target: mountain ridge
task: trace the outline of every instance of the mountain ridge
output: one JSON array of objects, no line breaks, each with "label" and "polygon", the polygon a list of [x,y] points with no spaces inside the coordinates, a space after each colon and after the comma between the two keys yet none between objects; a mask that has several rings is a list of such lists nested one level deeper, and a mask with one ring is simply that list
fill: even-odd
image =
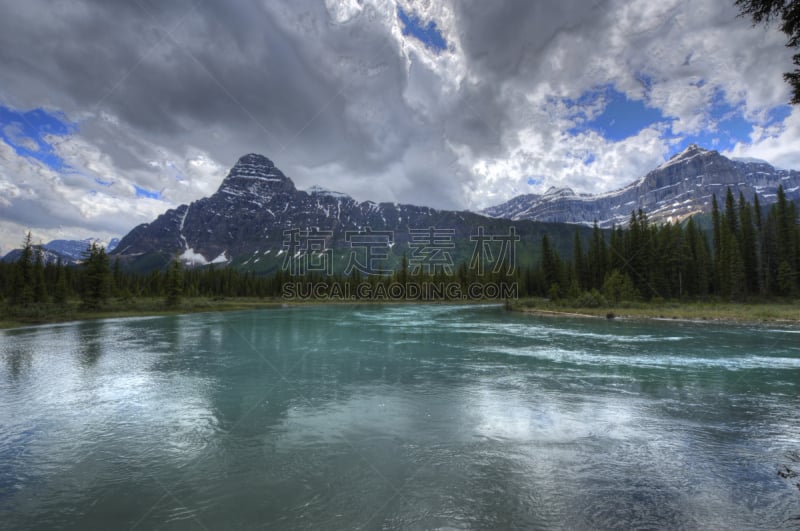
[{"label": "mountain ridge", "polygon": [[651,220],[679,222],[697,213],[710,212],[712,195],[716,194],[719,201],[723,199],[727,186],[735,192],[742,191],[747,199],[751,201],[756,193],[763,204],[774,202],[778,185],[782,184],[789,200],[800,200],[800,171],[778,169],[766,162],[756,159],[735,160],[724,157],[716,151],[704,149],[693,143],[685,149],[635,181],[617,190],[599,194],[576,194],[569,188],[549,189],[543,194],[523,194],[480,212],[493,217],[515,220],[531,220],[590,225],[597,221],[598,225],[605,228],[628,223],[631,212],[642,208]]},{"label": "mountain ridge", "polygon": [[[483,226],[489,234],[507,233],[512,225],[525,239],[534,255],[544,232],[565,232],[551,224],[493,219],[470,211],[449,211],[420,206],[387,202],[358,201],[346,194],[316,187],[306,191],[297,189],[291,179],[283,174],[270,159],[261,155],[247,154],[240,158],[228,173],[214,194],[167,211],[151,222],[139,225],[123,237],[113,255],[119,257],[132,269],[149,269],[161,267],[175,255],[188,265],[215,264],[251,268],[257,271],[273,271],[282,266],[286,231],[292,229],[322,231],[326,249],[350,250],[352,245],[346,239],[346,233],[365,230],[392,232],[391,252],[396,260],[413,237],[413,230],[433,228],[449,231],[447,237],[457,246],[452,255],[462,261],[469,256],[470,237],[477,226]],[[573,230],[569,229],[569,237],[553,244],[568,252]],[[334,269],[340,269],[341,255]]]},{"label": "mountain ridge", "polygon": [[[119,238],[112,238],[106,245],[103,241],[96,238],[87,238],[82,240],[70,240],[62,239],[54,240],[40,245],[38,244],[34,247],[41,247],[43,254],[43,259],[45,264],[56,263],[60,260],[63,264],[70,265],[78,265],[83,259],[83,255],[92,243],[105,246],[106,251],[110,253],[114,250],[119,242]],[[21,249],[13,249],[0,259],[5,262],[15,262],[21,257]]]}]

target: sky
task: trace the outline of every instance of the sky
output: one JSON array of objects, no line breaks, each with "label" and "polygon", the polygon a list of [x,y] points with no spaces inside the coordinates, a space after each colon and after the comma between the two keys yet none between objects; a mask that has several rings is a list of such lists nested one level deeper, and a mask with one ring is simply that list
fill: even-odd
[{"label": "sky", "polygon": [[206,0],[63,0],[0,1],[0,255],[17,246],[30,229],[35,241],[116,237],[174,207],[212,194],[239,157],[252,151],[267,156],[303,190],[315,184],[365,200],[411,203],[446,209],[482,209],[524,193],[541,193],[553,185],[591,194],[611,191],[632,182],[693,142],[728,156],[761,158],[783,168],[800,168],[800,107],[788,107],[789,90],[781,75],[791,68],[791,55],[782,33],[738,17],[732,0],[555,0],[551,1],[419,0],[233,0],[229,2]]}]

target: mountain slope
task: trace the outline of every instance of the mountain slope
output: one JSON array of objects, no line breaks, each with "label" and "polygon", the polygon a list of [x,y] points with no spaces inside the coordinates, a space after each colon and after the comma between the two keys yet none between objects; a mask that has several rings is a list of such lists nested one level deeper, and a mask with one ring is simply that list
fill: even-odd
[{"label": "mountain slope", "polygon": [[568,188],[558,189],[552,188],[545,193],[520,195],[502,204],[486,209],[483,213],[489,216],[508,219],[590,224],[596,220],[602,228],[628,223],[632,211],[642,208],[653,221],[679,221],[695,213],[710,212],[712,194],[716,194],[718,201],[722,202],[728,186],[737,197],[740,190],[749,201],[756,192],[762,204],[774,203],[778,185],[782,184],[789,200],[800,200],[800,172],[793,170],[780,170],[763,161],[753,159],[731,160],[714,151],[704,149],[691,144],[688,148],[635,182],[619,190],[600,195],[576,194]]},{"label": "mountain slope", "polygon": [[[275,271],[283,262],[285,231],[289,229],[332,231],[326,239],[326,249],[350,250],[350,244],[345,241],[345,232],[366,229],[392,231],[394,240],[390,253],[395,258],[409,251],[410,229],[433,228],[453,230],[452,240],[456,247],[451,253],[455,263],[469,259],[473,245],[469,238],[481,225],[488,234],[507,234],[512,223],[522,239],[518,248],[527,250],[518,263],[522,265],[535,257],[543,234],[554,234],[554,244],[563,256],[569,255],[574,228],[532,222],[514,223],[507,220],[489,218],[472,212],[443,211],[419,206],[391,203],[359,202],[347,195],[317,187],[302,192],[267,157],[251,153],[240,158],[212,196],[167,211],[151,223],[137,226],[121,240],[113,255],[121,257],[129,268],[139,270],[161,267],[173,256],[178,255],[188,264],[227,264],[258,271]],[[342,270],[344,256],[336,256],[334,270]]]}]

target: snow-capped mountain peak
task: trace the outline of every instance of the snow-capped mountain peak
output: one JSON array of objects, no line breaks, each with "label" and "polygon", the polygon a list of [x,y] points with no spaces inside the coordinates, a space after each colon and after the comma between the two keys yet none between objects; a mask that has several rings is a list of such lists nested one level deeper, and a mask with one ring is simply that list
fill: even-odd
[{"label": "snow-capped mountain peak", "polygon": [[621,189],[597,195],[582,194],[576,195],[571,190],[552,187],[543,195],[530,194],[515,197],[505,203],[486,209],[483,213],[496,218],[591,224],[596,220],[601,227],[627,224],[632,211],[643,209],[652,220],[677,222],[695,213],[710,211],[711,196],[716,194],[718,201],[723,198],[729,186],[737,197],[740,190],[749,201],[757,193],[763,205],[775,201],[777,187],[782,184],[789,199],[800,199],[800,171],[778,169],[763,161],[752,160],[742,161],[731,160],[714,151],[692,144],[636,181]]}]

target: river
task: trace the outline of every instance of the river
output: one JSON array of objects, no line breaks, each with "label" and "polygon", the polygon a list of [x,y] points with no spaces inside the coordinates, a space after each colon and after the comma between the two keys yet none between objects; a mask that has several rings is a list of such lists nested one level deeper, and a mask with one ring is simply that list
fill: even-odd
[{"label": "river", "polygon": [[498,306],[408,305],[334,305],[70,323],[0,331],[0,527],[15,529],[438,529],[775,529],[800,525],[800,489],[777,474],[800,451],[800,329],[778,326],[541,317],[506,312]]}]

